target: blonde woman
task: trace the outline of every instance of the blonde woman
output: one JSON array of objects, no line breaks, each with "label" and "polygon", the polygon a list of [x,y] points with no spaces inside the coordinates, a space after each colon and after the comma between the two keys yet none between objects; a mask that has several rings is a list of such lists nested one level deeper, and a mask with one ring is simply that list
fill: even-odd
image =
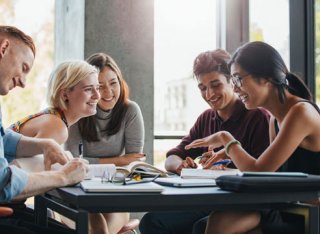
[{"label": "blonde woman", "polygon": [[99,91],[98,70],[93,66],[84,61],[67,61],[69,62],[64,62],[57,66],[50,76],[47,92],[47,101],[49,107],[36,114],[30,115],[19,121],[11,125],[10,128],[15,131],[27,136],[39,138],[49,138],[53,139],[60,144],[64,144],[68,137],[68,128],[82,118],[95,114],[98,101],[100,97]]}]

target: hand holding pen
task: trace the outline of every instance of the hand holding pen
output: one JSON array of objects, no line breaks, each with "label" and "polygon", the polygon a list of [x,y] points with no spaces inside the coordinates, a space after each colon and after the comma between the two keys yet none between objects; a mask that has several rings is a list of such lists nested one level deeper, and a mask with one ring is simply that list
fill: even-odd
[{"label": "hand holding pen", "polygon": [[[206,157],[205,162],[203,164],[203,169],[215,169],[224,170],[232,161],[230,159],[226,159],[218,161],[211,163],[209,163],[213,160],[211,158],[204,155],[200,155],[202,156],[199,156],[195,159],[200,159],[199,163],[202,163],[203,158]],[[212,157],[216,160],[216,158]]]},{"label": "hand holding pen", "polygon": [[231,160],[226,157],[224,149],[221,150],[217,152],[213,152],[212,150],[212,154],[210,158],[206,160],[207,161],[203,164],[203,168],[206,169],[213,168],[224,169],[227,165],[231,163]]},{"label": "hand holding pen", "polygon": [[205,165],[208,160],[213,156],[211,155],[215,152],[209,151],[207,152],[206,152],[199,156],[194,159],[196,160],[194,161],[199,160],[197,163],[203,166],[204,165]]},{"label": "hand holding pen", "polygon": [[196,162],[199,164],[203,167],[203,165],[205,165],[208,159],[210,159],[214,153],[213,147],[209,146],[208,149],[208,151],[197,157],[196,158],[195,160],[199,159],[197,160],[200,160]]},{"label": "hand holding pen", "polygon": [[79,142],[78,148],[79,154],[79,158],[83,158],[83,143],[81,142]]}]

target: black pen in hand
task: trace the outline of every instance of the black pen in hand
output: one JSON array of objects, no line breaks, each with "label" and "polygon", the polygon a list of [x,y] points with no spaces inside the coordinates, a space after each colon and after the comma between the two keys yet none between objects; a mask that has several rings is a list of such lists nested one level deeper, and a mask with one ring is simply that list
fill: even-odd
[{"label": "black pen in hand", "polygon": [[83,158],[83,144],[84,143],[80,142],[78,147],[79,153],[79,158]]}]

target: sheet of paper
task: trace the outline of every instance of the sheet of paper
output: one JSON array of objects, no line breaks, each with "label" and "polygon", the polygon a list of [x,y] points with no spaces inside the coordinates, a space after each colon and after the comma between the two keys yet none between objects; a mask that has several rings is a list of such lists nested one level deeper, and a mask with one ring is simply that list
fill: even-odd
[{"label": "sheet of paper", "polygon": [[106,178],[107,180],[111,180],[111,177],[115,174],[116,170],[116,168],[115,164],[90,164],[89,166],[89,170],[87,174],[86,178],[90,178],[97,177],[101,178],[102,176]]},{"label": "sheet of paper", "polygon": [[[44,161],[42,153],[41,155],[36,155],[32,157],[24,158],[20,158],[16,160],[15,159],[15,164],[21,168],[28,172],[37,172],[44,171]],[[100,177],[100,179],[103,175],[107,178],[110,178],[116,171],[116,166],[113,164],[90,164],[89,166],[89,170],[87,174],[86,179],[94,177]],[[51,166],[51,170],[60,170],[62,166],[61,164],[56,163]]]}]

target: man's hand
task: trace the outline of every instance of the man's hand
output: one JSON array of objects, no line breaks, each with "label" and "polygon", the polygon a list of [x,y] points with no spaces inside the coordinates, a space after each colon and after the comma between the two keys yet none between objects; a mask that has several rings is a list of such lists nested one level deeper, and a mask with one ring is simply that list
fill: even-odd
[{"label": "man's hand", "polygon": [[57,187],[62,187],[75,184],[85,179],[88,169],[88,162],[83,159],[76,158],[67,163],[58,170],[54,171],[44,171],[32,173],[28,173],[28,180],[27,185],[21,193],[14,198],[14,200],[20,200],[43,193]]},{"label": "man's hand", "polygon": [[83,180],[84,180],[89,168],[88,167],[88,161],[79,158],[75,158],[70,161],[61,168],[61,172],[63,172],[64,186],[75,184]]},{"label": "man's hand", "polygon": [[70,158],[60,145],[55,141],[53,140],[47,139],[41,143],[41,147],[43,151],[44,159],[44,164],[45,170],[49,170],[51,169],[51,165],[58,163],[62,165],[66,164],[70,159]]},{"label": "man's hand", "polygon": [[191,157],[186,157],[186,159],[182,161],[180,165],[176,168],[176,173],[181,174],[182,169],[185,168],[197,168],[197,165]]}]

